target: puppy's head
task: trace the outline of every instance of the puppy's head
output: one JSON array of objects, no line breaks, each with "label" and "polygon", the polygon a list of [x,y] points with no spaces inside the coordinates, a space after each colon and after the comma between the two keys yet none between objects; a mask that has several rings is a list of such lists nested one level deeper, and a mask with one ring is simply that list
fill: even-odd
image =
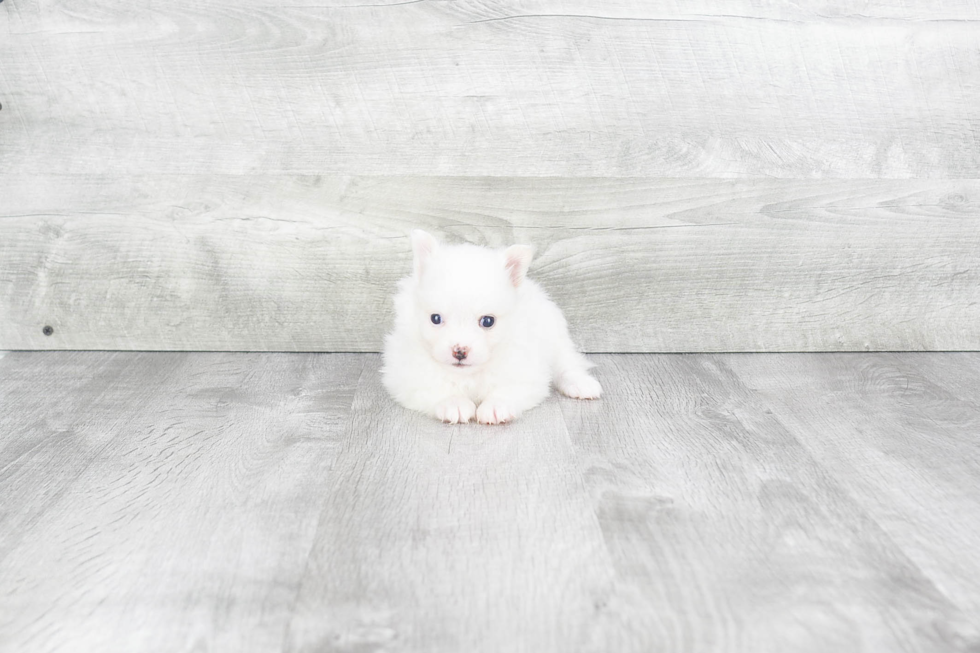
[{"label": "puppy's head", "polygon": [[524,245],[515,245],[502,251],[469,245],[442,246],[427,232],[413,231],[412,238],[414,259],[415,315],[421,338],[431,356],[439,362],[463,371],[479,367],[491,359],[495,347],[505,340],[513,328],[519,288],[525,277],[532,255],[532,249]]}]

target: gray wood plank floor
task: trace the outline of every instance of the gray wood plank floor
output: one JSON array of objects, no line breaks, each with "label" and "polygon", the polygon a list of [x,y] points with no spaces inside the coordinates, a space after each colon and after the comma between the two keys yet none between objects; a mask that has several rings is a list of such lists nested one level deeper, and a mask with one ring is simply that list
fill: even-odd
[{"label": "gray wood plank floor", "polygon": [[553,397],[512,425],[448,427],[401,409],[383,395],[374,354],[15,352],[0,356],[0,650],[7,651],[944,651],[980,651],[980,353],[594,355],[606,393],[598,402]]}]

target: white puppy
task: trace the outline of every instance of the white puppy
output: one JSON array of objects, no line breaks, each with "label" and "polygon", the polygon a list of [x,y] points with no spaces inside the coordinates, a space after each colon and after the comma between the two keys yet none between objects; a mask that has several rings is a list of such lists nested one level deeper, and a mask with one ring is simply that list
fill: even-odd
[{"label": "white puppy", "polygon": [[539,404],[549,394],[551,382],[566,396],[584,399],[599,398],[602,386],[586,372],[592,366],[572,344],[563,315],[538,284],[524,277],[533,254],[530,247],[518,244],[501,251],[472,245],[442,245],[424,231],[413,231],[414,274],[401,280],[395,299],[395,326],[385,341],[383,383],[396,401],[408,408],[417,410],[449,423],[463,423],[474,417],[483,424],[498,424],[517,418],[522,412]]}]

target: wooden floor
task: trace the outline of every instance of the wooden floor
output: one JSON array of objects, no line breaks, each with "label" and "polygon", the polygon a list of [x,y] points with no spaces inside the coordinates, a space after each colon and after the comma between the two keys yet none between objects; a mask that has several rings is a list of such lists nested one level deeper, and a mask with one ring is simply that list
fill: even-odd
[{"label": "wooden floor", "polygon": [[576,651],[980,651],[980,353],[884,354],[593,355],[606,395],[596,403],[553,398],[512,425],[449,427],[403,410],[384,396],[379,380],[380,357],[368,354],[277,354],[12,352],[0,358],[0,650],[21,652],[248,651],[525,651],[537,653]]}]

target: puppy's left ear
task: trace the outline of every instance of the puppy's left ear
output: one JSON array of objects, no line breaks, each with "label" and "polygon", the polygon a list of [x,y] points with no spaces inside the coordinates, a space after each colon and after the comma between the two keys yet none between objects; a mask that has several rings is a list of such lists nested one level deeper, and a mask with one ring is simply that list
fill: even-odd
[{"label": "puppy's left ear", "polygon": [[533,248],[526,245],[513,245],[505,250],[504,254],[505,260],[505,266],[507,270],[511,281],[514,287],[518,287],[524,279],[533,256]]}]

